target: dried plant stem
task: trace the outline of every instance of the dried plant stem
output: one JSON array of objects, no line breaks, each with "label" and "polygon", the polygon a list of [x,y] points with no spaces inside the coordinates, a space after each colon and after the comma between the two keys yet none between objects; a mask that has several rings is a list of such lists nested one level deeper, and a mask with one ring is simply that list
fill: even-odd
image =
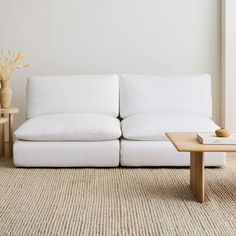
[{"label": "dried plant stem", "polygon": [[12,54],[10,50],[9,49],[7,54],[6,55],[3,49],[2,52],[0,56],[0,80],[9,80],[12,78],[13,72],[17,69],[21,69],[26,67],[29,65],[23,65],[19,63],[23,60],[24,56],[22,52]]}]

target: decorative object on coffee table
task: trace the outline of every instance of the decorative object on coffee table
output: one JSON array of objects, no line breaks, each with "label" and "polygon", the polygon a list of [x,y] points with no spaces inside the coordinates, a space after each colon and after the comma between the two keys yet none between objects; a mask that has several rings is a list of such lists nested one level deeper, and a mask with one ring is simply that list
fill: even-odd
[{"label": "decorative object on coffee table", "polygon": [[203,203],[205,198],[204,175],[204,153],[207,152],[236,152],[236,145],[210,145],[200,144],[196,139],[196,134],[194,133],[166,133],[166,135],[175,147],[179,152],[190,152],[190,183],[191,189],[194,194],[199,202]]},{"label": "decorative object on coffee table", "polygon": [[[17,108],[12,107],[8,108],[2,108],[0,109],[1,113],[2,118],[3,117],[7,116],[8,119],[6,120],[9,120],[9,153],[9,157],[13,157],[13,144],[14,140],[13,129],[13,119],[14,114],[18,113],[19,111],[19,109]],[[4,127],[3,125],[2,134],[2,156],[5,156],[5,136]]]},{"label": "decorative object on coffee table", "polygon": [[236,145],[236,133],[232,134],[228,137],[219,137],[213,132],[207,133],[209,132],[204,132],[202,133],[197,133],[197,141],[202,144],[219,145]]},{"label": "decorative object on coffee table", "polygon": [[231,136],[231,132],[228,130],[224,128],[223,128],[216,130],[215,133],[217,136],[218,137],[230,137]]},{"label": "decorative object on coffee table", "polygon": [[4,156],[5,155],[2,155],[2,151],[4,147],[5,149],[5,144],[2,133],[4,128],[3,129],[3,125],[8,121],[8,118],[0,117],[0,156]]},{"label": "decorative object on coffee table", "polygon": [[16,69],[20,69],[29,66],[20,64],[24,57],[23,53],[22,52],[16,53],[11,53],[9,50],[8,53],[4,53],[4,51],[3,50],[0,56],[0,72],[1,88],[0,92],[1,106],[3,108],[9,108],[11,105],[12,95],[12,91],[10,87],[10,82],[12,78],[13,74],[13,73]]}]

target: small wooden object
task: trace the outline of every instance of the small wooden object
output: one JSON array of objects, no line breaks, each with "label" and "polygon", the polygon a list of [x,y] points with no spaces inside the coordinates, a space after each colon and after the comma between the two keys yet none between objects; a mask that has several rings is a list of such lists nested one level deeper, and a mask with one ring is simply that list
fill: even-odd
[{"label": "small wooden object", "polygon": [[203,203],[204,201],[205,195],[204,190],[205,192],[204,183],[204,152],[236,152],[236,145],[208,145],[200,144],[196,139],[196,134],[194,133],[166,133],[167,136],[172,143],[179,152],[190,152],[190,183],[191,189],[193,193],[199,202]]},{"label": "small wooden object", "polygon": [[[19,112],[19,109],[17,108],[12,107],[10,108],[1,108],[0,110],[2,118],[3,117],[7,116],[7,117],[9,121],[9,157],[13,157],[13,144],[14,140],[13,129],[13,122],[14,118],[13,115]],[[5,134],[4,127],[3,125],[2,132],[2,156],[5,156]]]},{"label": "small wooden object", "polygon": [[230,137],[231,136],[231,132],[229,130],[222,128],[217,130],[216,129],[215,133],[217,136],[218,137]]}]

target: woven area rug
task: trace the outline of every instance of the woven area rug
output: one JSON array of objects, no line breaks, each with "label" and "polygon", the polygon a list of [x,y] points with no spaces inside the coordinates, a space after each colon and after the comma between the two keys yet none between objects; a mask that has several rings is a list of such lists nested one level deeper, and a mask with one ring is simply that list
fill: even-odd
[{"label": "woven area rug", "polygon": [[185,168],[180,169],[168,168],[127,168],[93,169],[35,169],[13,168],[11,161],[2,159],[0,163],[0,235],[35,235],[86,235],[90,236],[97,235],[117,236],[124,235],[169,235],[236,235],[236,158],[228,158],[227,167],[220,169],[206,169],[206,203],[202,204],[196,202],[189,188],[189,169]]}]

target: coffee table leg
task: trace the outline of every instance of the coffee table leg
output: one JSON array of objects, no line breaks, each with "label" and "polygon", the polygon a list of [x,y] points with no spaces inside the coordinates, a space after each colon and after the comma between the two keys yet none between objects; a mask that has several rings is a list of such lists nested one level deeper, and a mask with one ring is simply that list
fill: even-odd
[{"label": "coffee table leg", "polygon": [[204,154],[201,152],[191,152],[190,155],[190,183],[191,189],[193,193],[199,202],[203,203],[204,201],[205,194],[204,191]]}]

